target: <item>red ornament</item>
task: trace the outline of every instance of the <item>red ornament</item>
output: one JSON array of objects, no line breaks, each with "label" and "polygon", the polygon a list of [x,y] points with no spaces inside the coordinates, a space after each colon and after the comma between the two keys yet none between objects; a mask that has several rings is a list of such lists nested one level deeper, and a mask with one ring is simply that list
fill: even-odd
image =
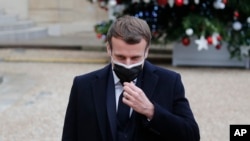
[{"label": "red ornament", "polygon": [[96,35],[98,39],[101,39],[102,35],[101,33],[97,33]]},{"label": "red ornament", "polygon": [[183,0],[175,0],[175,5],[178,6],[183,6],[184,3]]},{"label": "red ornament", "polygon": [[234,11],[234,16],[235,18],[239,18],[240,15],[238,11]]},{"label": "red ornament", "polygon": [[122,2],[122,0],[116,0],[117,4],[121,4]]},{"label": "red ornament", "polygon": [[228,0],[223,0],[223,3],[226,4],[227,4]]},{"label": "red ornament", "polygon": [[163,6],[164,6],[169,2],[166,0],[157,0],[158,5]]},{"label": "red ornament", "polygon": [[187,37],[183,37],[182,40],[182,44],[186,46],[188,46],[190,43],[190,39]]},{"label": "red ornament", "polygon": [[213,42],[213,40],[211,36],[208,36],[207,38],[207,42],[210,46]]},{"label": "red ornament", "polygon": [[219,41],[223,40],[222,39],[222,38],[219,34],[217,37],[218,42]]},{"label": "red ornament", "polygon": [[196,9],[196,6],[193,4],[189,6],[190,10],[193,11]]},{"label": "red ornament", "polygon": [[217,44],[215,48],[218,50],[222,49],[221,48],[221,44]]},{"label": "red ornament", "polygon": [[157,38],[157,36],[158,38],[160,34],[158,33],[160,32],[155,31],[153,33],[152,31],[152,36]]}]

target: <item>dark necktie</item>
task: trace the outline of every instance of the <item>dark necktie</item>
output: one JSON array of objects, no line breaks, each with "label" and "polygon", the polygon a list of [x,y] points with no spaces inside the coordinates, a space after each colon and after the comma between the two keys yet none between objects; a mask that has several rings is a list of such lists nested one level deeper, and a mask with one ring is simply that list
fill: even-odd
[{"label": "dark necktie", "polygon": [[123,103],[122,101],[123,93],[124,92],[123,90],[119,98],[118,107],[117,116],[118,122],[118,126],[120,129],[124,129],[129,119],[130,107]]}]

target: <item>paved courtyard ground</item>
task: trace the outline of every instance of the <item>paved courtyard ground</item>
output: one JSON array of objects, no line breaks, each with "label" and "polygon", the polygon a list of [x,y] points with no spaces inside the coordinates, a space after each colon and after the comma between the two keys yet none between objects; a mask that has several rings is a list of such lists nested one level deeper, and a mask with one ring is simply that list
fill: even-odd
[{"label": "paved courtyard ground", "polygon": [[[70,90],[74,76],[82,74],[104,67],[107,62],[93,62],[81,61],[77,62],[69,61],[54,61],[50,60],[44,61],[34,59],[29,61],[24,59],[21,61],[15,60],[11,54],[24,54],[21,49],[20,52],[6,49],[0,51],[1,58],[0,61],[0,141],[59,141],[61,138],[63,123]],[[205,68],[193,67],[174,67],[162,64],[159,66],[177,71],[181,74],[186,90],[186,95],[189,100],[195,116],[200,127],[201,137],[201,141],[229,141],[229,124],[250,124],[250,70],[246,70],[242,68],[213,68],[209,67]],[[76,54],[68,53],[66,56],[84,55],[83,51],[82,54],[74,53]],[[33,55],[37,52],[29,52],[29,55]],[[58,56],[55,54],[48,54],[51,56]],[[39,53],[42,58],[44,53]]]}]

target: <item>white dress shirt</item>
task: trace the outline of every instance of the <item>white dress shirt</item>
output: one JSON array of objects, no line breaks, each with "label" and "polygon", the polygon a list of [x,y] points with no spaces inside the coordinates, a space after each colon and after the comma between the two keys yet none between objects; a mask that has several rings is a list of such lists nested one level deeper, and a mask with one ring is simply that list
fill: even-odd
[{"label": "white dress shirt", "polygon": [[[121,83],[120,84],[120,80],[117,76],[113,70],[113,75],[115,87],[115,91],[116,105],[116,112],[118,109],[119,98],[123,90],[123,87]],[[132,113],[132,108],[130,108],[130,116]],[[136,82],[136,78],[133,82],[135,83]]]}]

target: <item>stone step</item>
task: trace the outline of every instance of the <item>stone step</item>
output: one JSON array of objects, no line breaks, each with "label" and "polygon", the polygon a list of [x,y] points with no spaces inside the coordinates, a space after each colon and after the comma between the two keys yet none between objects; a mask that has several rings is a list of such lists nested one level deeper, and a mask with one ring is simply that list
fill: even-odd
[{"label": "stone step", "polygon": [[0,24],[6,24],[13,23],[18,21],[18,17],[15,15],[8,15],[0,14]]},{"label": "stone step", "polygon": [[4,31],[0,32],[0,41],[16,41],[23,40],[34,39],[48,36],[48,29],[45,27],[32,27],[32,28],[16,30]]},{"label": "stone step", "polygon": [[172,46],[163,45],[159,45],[151,44],[150,49],[150,53],[163,54],[172,54]]},{"label": "stone step", "polygon": [[[149,53],[147,60],[149,60],[151,62],[159,64],[172,64],[172,48],[170,47],[167,48],[162,46],[163,47],[160,47],[156,45],[152,45],[150,48]],[[103,44],[103,46],[94,46],[82,45],[80,49],[82,51],[89,52],[87,51],[94,52],[92,51],[99,52],[106,52],[106,48]],[[61,49],[58,45],[57,48],[57,49]],[[64,49],[66,48],[61,48]],[[48,47],[47,48],[48,50]]]},{"label": "stone step", "polygon": [[[69,35],[54,37],[49,37],[49,36],[44,38],[33,40],[26,40],[15,42],[0,42],[0,47],[3,48],[10,48],[31,49],[35,49],[54,50],[60,51],[65,50],[69,50],[73,51],[74,50],[80,52],[92,52],[104,54],[106,55],[106,50],[105,43],[104,43],[96,38],[94,32],[85,32],[77,34]],[[150,48],[148,57],[147,59],[151,61],[151,62],[165,64],[171,64],[172,62],[172,46],[168,46],[162,45],[163,46],[156,45],[152,45]]]},{"label": "stone step", "polygon": [[18,21],[11,23],[8,24],[4,23],[0,23],[0,31],[5,31],[14,30],[25,29],[33,27],[35,25],[33,21],[26,20],[24,21]]},{"label": "stone step", "polygon": [[153,53],[149,53],[147,60],[149,60],[151,62],[159,64],[172,64],[172,54],[166,53],[167,54],[161,53],[162,54]]},{"label": "stone step", "polygon": [[9,15],[4,12],[5,11],[0,9],[0,42],[8,43],[18,41],[33,39],[35,39],[48,36],[48,28],[44,27],[36,27],[34,22],[29,20],[25,20],[19,19],[18,15]]}]

